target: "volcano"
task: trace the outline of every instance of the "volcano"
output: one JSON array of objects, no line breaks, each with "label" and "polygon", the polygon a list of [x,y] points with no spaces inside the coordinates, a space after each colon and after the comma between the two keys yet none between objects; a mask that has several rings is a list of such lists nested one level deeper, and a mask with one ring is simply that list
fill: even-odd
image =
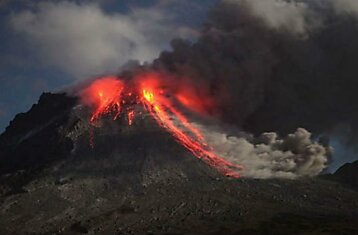
[{"label": "volcano", "polygon": [[[168,88],[163,85],[161,80],[165,80],[159,74],[153,73],[148,73],[138,77],[131,81],[124,82],[118,77],[107,77],[96,80],[88,87],[81,92],[82,101],[90,106],[94,106],[90,121],[94,125],[98,124],[95,122],[105,115],[110,115],[115,122],[118,118],[121,126],[125,118],[129,127],[136,123],[136,116],[146,116],[150,115],[156,121],[158,125],[169,132],[176,141],[186,148],[196,157],[202,160],[218,171],[227,176],[238,178],[240,176],[235,170],[240,170],[241,166],[227,161],[214,153],[213,149],[206,141],[199,129],[190,123],[187,117],[175,107],[175,103],[182,99],[173,99],[173,92]],[[93,133],[90,133],[90,138],[91,146],[94,147]],[[152,124],[148,123],[149,127]],[[189,103],[183,102],[187,105]]]},{"label": "volcano", "polygon": [[[296,180],[278,179],[260,180],[234,177],[237,175],[226,174],[231,167],[220,161],[209,162],[219,156],[210,155],[210,147],[200,145],[199,149],[192,148],[198,145],[184,141],[201,139],[183,118],[182,124],[189,134],[176,133],[170,125],[174,120],[159,116],[164,114],[163,102],[156,103],[157,96],[149,89],[137,94],[121,88],[122,83],[118,83],[112,99],[104,99],[106,104],[95,102],[106,94],[98,95],[94,102],[90,98],[89,105],[95,105],[90,110],[83,105],[83,96],[73,97],[63,94],[43,93],[37,103],[26,113],[18,114],[0,137],[0,198],[1,202],[0,219],[0,234],[224,234],[289,234],[299,231],[303,234],[335,234],[339,233],[358,234],[357,220],[358,192],[328,177],[302,178]],[[118,91],[124,92],[119,101]]]}]

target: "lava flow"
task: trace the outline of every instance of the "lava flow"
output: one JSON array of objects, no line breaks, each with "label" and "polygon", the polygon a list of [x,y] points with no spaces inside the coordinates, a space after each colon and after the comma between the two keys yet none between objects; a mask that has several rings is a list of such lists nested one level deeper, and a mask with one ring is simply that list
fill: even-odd
[{"label": "lava flow", "polygon": [[[235,178],[239,177],[238,171],[242,166],[231,163],[216,155],[211,147],[206,142],[201,132],[189,122],[185,115],[178,110],[173,104],[173,99],[169,93],[161,87],[161,83],[158,75],[148,74],[137,79],[133,82],[127,84],[115,77],[109,77],[102,79],[96,81],[89,86],[82,95],[82,99],[90,101],[89,103],[94,107],[94,111],[90,120],[92,123],[97,121],[101,115],[112,114],[115,120],[122,115],[127,119],[129,126],[133,125],[136,113],[133,105],[142,104],[159,125],[163,127],[182,145],[189,150],[192,154],[223,174]],[[126,105],[125,109],[121,111],[121,105]],[[179,103],[182,101],[176,99]]]},{"label": "lava flow", "polygon": [[95,107],[95,110],[92,115],[90,120],[93,122],[99,118],[100,116],[109,113],[114,113],[113,119],[116,120],[120,113],[121,109],[121,97],[124,87],[124,83],[120,80],[113,76],[109,76],[97,80],[93,82],[90,86],[83,91],[81,95],[82,99],[86,104],[90,106]]}]

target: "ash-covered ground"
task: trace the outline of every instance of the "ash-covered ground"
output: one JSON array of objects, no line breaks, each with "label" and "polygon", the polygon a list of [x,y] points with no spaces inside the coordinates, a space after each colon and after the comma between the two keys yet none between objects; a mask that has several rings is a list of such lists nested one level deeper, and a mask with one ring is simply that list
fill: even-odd
[{"label": "ash-covered ground", "polygon": [[[135,119],[132,126],[122,125],[105,119],[101,120],[103,128],[92,130],[87,120],[83,119],[83,112],[75,99],[59,94],[43,94],[38,104],[25,114],[19,114],[0,137],[0,234],[184,234],[238,234],[242,235],[259,234],[358,234],[358,217],[357,164],[343,166],[336,174],[312,178],[284,179],[267,179],[263,180],[243,178],[235,179],[223,176],[192,155],[189,151],[178,144],[166,130],[158,126],[150,115],[143,115]],[[95,145],[92,149],[89,142],[92,134]]]}]

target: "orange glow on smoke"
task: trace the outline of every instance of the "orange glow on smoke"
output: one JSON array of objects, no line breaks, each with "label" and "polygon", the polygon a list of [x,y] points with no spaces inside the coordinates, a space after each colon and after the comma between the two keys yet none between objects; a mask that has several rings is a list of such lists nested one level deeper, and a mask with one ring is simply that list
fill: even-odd
[{"label": "orange glow on smoke", "polygon": [[[207,144],[203,135],[195,126],[191,124],[186,116],[174,105],[179,102],[184,106],[196,111],[202,111],[203,107],[200,104],[200,100],[190,92],[178,93],[173,98],[168,90],[164,85],[163,78],[159,75],[155,73],[149,73],[136,77],[135,81],[127,84],[115,77],[105,77],[94,82],[80,95],[87,105],[94,107],[94,111],[89,121],[94,122],[103,115],[108,114],[112,114],[115,120],[125,114],[129,125],[132,126],[135,116],[140,114],[136,114],[134,106],[141,103],[144,107],[157,122],[161,126],[165,128],[177,141],[191,152],[196,157],[202,160],[226,176],[237,178],[240,176],[236,171],[241,169],[241,165],[237,165],[225,160],[214,153],[212,148]],[[124,105],[123,111],[120,105]]]},{"label": "orange glow on smoke", "polygon": [[176,96],[177,100],[184,106],[190,110],[199,113],[206,113],[204,105],[203,107],[203,102],[195,95],[191,93],[187,92],[179,92],[181,93],[177,93]]},{"label": "orange glow on smoke", "polygon": [[189,110],[193,112],[198,113],[202,115],[207,115],[211,113],[215,107],[215,101],[208,93],[210,89],[209,88],[199,89],[200,85],[196,85],[184,78],[175,88],[175,97],[178,102],[183,106]]}]

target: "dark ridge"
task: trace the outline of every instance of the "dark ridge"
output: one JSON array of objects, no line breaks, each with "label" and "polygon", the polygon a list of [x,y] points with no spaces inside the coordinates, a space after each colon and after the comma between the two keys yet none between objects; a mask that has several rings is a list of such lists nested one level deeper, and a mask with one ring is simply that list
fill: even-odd
[{"label": "dark ridge", "polygon": [[358,190],[358,161],[356,161],[352,163],[347,163],[345,164],[336,171],[333,176],[334,176],[335,179],[344,184],[351,187],[356,190]]},{"label": "dark ridge", "polygon": [[8,138],[21,135],[35,128],[39,127],[48,122],[55,117],[67,111],[75,105],[78,99],[74,97],[70,97],[64,93],[52,93],[46,92],[41,95],[37,104],[33,104],[29,111],[25,113],[21,113],[17,114],[13,120],[9,124],[6,128],[5,132],[0,135],[0,142],[9,142]]},{"label": "dark ridge", "polygon": [[48,162],[58,158],[71,149],[71,141],[59,133],[59,128],[68,121],[71,109],[75,106],[78,98],[70,97],[63,93],[61,94],[43,93],[40,98],[37,104],[34,104],[28,112],[18,114],[6,129],[0,136],[0,174],[9,173],[25,169],[34,169]]}]

